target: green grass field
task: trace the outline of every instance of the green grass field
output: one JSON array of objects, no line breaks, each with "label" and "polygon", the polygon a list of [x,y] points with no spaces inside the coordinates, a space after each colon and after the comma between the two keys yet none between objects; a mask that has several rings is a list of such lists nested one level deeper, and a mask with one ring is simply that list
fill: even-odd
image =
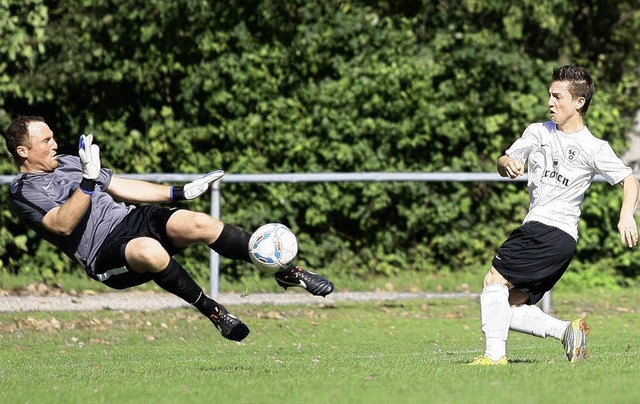
[{"label": "green grass field", "polygon": [[554,294],[554,307],[559,317],[570,319],[584,315],[593,328],[589,338],[590,360],[572,365],[566,361],[560,341],[510,333],[509,366],[477,368],[466,364],[482,352],[483,344],[479,324],[478,303],[475,299],[412,301],[389,303],[341,303],[333,305],[293,306],[229,306],[230,310],[244,320],[253,331],[242,344],[224,340],[206,319],[189,309],[162,312],[0,313],[0,401],[4,403],[83,403],[95,402],[152,403],[469,403],[481,402],[556,403],[617,403],[638,402],[637,378],[640,373],[640,294],[633,290],[617,293]]}]

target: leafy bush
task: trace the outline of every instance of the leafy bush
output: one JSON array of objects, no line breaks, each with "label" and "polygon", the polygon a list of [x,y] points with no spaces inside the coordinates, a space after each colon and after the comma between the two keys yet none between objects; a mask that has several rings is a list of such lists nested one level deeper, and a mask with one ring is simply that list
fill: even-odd
[{"label": "leafy bush", "polygon": [[[0,31],[5,39],[0,50],[0,123],[5,127],[17,114],[44,115],[56,133],[62,152],[72,153],[78,134],[92,131],[103,148],[103,164],[119,172],[203,173],[217,167],[232,173],[273,172],[494,171],[496,160],[530,122],[545,120],[548,81],[553,67],[566,62],[586,64],[598,81],[598,92],[587,118],[591,130],[623,152],[632,109],[636,107],[638,83],[630,55],[638,55],[636,36],[639,18],[629,2],[592,2],[590,8],[575,2],[552,0],[514,2],[440,1],[417,2],[359,1],[233,1],[223,3],[194,1],[20,0],[0,3]],[[528,199],[522,183],[328,183],[324,184],[223,184],[223,220],[251,229],[267,221],[284,221],[300,235],[301,259],[310,267],[365,276],[378,274],[392,276],[400,271],[459,271],[487,265],[496,248],[525,215]],[[575,266],[591,272],[612,268],[622,278],[638,277],[636,250],[628,251],[615,242],[620,190],[597,185],[589,192]],[[0,267],[10,271],[39,271],[44,277],[77,269],[16,222],[2,193]],[[207,249],[188,250],[182,260],[204,272]],[[223,261],[226,277],[247,276],[247,265]],[[14,169],[9,158],[0,161],[0,172],[10,174]],[[207,210],[207,198],[189,203],[190,209]]]}]

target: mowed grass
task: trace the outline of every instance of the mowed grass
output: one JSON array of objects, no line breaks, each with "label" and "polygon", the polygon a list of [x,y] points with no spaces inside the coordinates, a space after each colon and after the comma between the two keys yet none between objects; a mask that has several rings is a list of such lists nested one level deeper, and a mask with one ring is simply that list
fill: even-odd
[{"label": "mowed grass", "polygon": [[476,367],[466,365],[484,349],[476,299],[321,304],[321,299],[310,298],[311,304],[294,306],[229,306],[230,310],[244,320],[253,331],[242,344],[223,339],[209,322],[193,310],[185,309],[156,312],[69,312],[0,314],[0,401],[4,403],[205,403],[475,403],[479,402],[558,403],[638,402],[637,378],[640,373],[640,296],[634,289],[624,293],[586,292],[581,295],[554,294],[554,308],[559,317],[570,319],[585,315],[593,330],[589,337],[590,360],[576,364],[567,363],[560,341],[510,333],[508,367]]}]

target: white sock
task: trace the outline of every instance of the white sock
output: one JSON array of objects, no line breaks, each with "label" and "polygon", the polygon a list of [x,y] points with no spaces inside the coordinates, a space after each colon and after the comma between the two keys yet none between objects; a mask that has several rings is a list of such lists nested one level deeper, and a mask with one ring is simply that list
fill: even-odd
[{"label": "white sock", "polygon": [[517,307],[513,307],[511,320],[510,329],[518,332],[530,334],[539,337],[544,338],[547,336],[551,336],[557,339],[562,339],[565,331],[570,322],[558,319],[544,312],[538,307],[534,305],[522,305]]},{"label": "white sock", "polygon": [[491,284],[484,287],[480,296],[481,318],[481,328],[485,336],[485,355],[494,360],[499,360],[506,355],[506,345],[511,317],[511,308],[508,301],[509,291],[507,285],[497,284]]}]

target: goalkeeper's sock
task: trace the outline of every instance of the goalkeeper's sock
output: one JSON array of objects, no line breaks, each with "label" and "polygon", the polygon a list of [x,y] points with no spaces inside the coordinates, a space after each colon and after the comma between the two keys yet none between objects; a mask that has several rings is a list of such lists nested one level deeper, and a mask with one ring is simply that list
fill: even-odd
[{"label": "goalkeeper's sock", "polygon": [[481,328],[485,336],[485,355],[495,361],[499,360],[506,355],[506,345],[508,334],[511,315],[511,308],[508,301],[509,291],[507,285],[497,284],[491,284],[484,287],[480,296],[481,316]]},{"label": "goalkeeper's sock", "polygon": [[558,319],[544,312],[538,307],[534,305],[522,305],[517,307],[513,307],[511,320],[510,329],[515,331],[532,335],[543,338],[547,336],[551,336],[557,339],[562,340],[565,331],[570,322]]},{"label": "goalkeeper's sock", "polygon": [[236,260],[241,260],[247,262],[251,262],[249,256],[248,247],[251,234],[245,230],[237,226],[225,223],[221,233],[214,243],[209,244],[209,247],[224,257]]},{"label": "goalkeeper's sock", "polygon": [[192,305],[199,311],[204,315],[209,318],[215,311],[218,305],[216,301],[212,299],[207,296],[202,292],[196,301]]},{"label": "goalkeeper's sock", "polygon": [[181,298],[191,305],[197,302],[203,292],[201,288],[178,262],[171,258],[167,268],[157,273],[152,274],[152,277],[156,284],[157,284],[165,290]]}]

